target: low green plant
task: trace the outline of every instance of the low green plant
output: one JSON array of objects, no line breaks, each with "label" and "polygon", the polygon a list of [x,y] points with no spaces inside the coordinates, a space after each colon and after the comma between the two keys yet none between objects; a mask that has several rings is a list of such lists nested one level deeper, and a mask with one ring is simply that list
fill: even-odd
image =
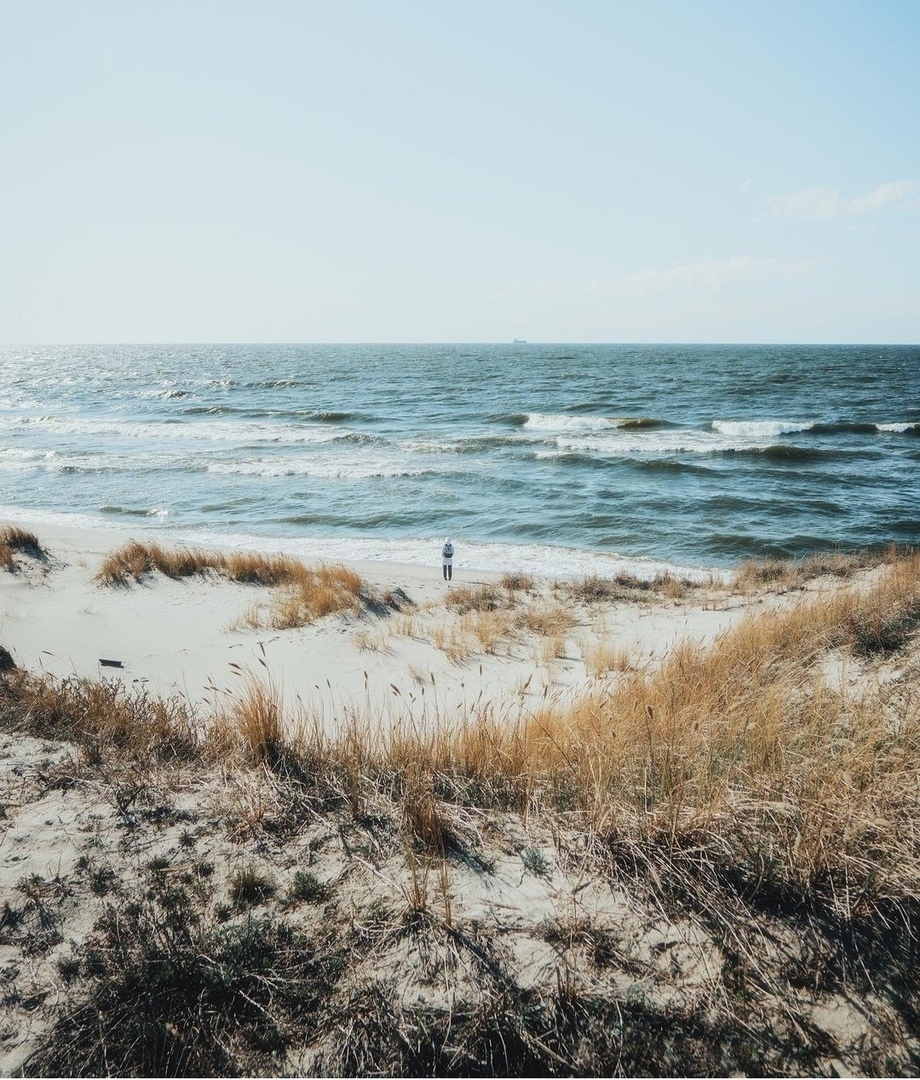
[{"label": "low green plant", "polygon": [[249,865],[235,871],[230,880],[229,892],[230,900],[238,910],[242,910],[265,903],[274,896],[277,890],[276,886],[271,879],[255,866]]},{"label": "low green plant", "polygon": [[297,870],[287,893],[289,902],[302,902],[312,904],[323,903],[329,896],[329,887],[318,879],[312,872],[304,870]]},{"label": "low green plant", "polygon": [[533,847],[523,848],[520,854],[523,865],[528,872],[539,878],[547,878],[549,875],[549,865],[544,855],[538,848]]},{"label": "low green plant", "polygon": [[[270,1074],[297,1032],[314,1029],[322,1009],[345,968],[335,948],[265,917],[229,927],[177,922],[156,900],[130,905],[103,918],[92,941],[86,946],[83,966],[88,983],[86,996],[66,1003],[61,1017],[23,1066],[26,1076],[205,1076]],[[68,958],[64,966],[72,978],[74,969]]]},{"label": "low green plant", "polygon": [[91,891],[98,896],[104,896],[118,889],[119,885],[117,874],[113,867],[106,864],[92,870],[89,874]]}]

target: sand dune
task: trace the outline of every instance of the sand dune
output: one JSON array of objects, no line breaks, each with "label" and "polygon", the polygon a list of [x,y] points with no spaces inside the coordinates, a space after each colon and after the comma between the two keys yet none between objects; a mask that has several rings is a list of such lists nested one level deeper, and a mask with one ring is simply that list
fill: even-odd
[{"label": "sand dune", "polygon": [[[500,575],[459,571],[450,586],[441,579],[440,568],[364,562],[351,564],[375,596],[401,592],[401,608],[329,617],[295,629],[252,628],[246,619],[268,603],[267,589],[210,576],[173,580],[156,573],[123,587],[105,587],[95,579],[103,560],[125,542],[123,534],[16,523],[40,536],[48,560],[22,559],[20,573],[0,575],[0,640],[20,666],[60,677],[104,677],[144,686],[159,694],[180,694],[203,707],[239,686],[239,670],[267,671],[285,696],[333,719],[342,706],[369,708],[386,718],[392,698],[399,698],[400,714],[449,717],[483,700],[500,710],[535,703],[547,693],[572,694],[594,681],[588,662],[600,643],[636,668],[652,664],[681,639],[711,640],[761,598],[732,596],[723,589],[694,588],[679,600],[652,593],[603,610],[554,593],[552,582],[538,580],[514,599],[520,627],[499,629],[495,644],[483,643],[474,626],[461,628],[459,612],[445,603],[451,591],[499,585]],[[523,615],[535,607],[561,604],[571,612],[571,625],[550,634],[528,629]]]},{"label": "sand dune", "polygon": [[[919,1034],[909,991],[916,970],[919,855],[916,843],[920,561],[817,560],[803,569],[765,565],[731,583],[534,580],[461,574],[447,587],[437,569],[363,563],[342,574],[344,609],[295,626],[306,610],[287,585],[255,586],[230,579],[222,553],[184,561],[211,570],[176,578],[174,551],[113,586],[98,577],[124,536],[16,524],[21,541],[0,554],[0,641],[20,669],[0,675],[0,1074],[57,1075],[586,1075],[842,1075],[914,1072]],[[315,586],[322,576],[283,565],[288,578]]]}]

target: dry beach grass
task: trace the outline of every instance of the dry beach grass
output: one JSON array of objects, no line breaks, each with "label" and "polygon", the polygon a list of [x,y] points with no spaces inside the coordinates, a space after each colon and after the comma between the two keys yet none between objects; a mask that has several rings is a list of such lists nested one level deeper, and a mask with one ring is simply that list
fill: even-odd
[{"label": "dry beach grass", "polygon": [[44,553],[35,534],[16,526],[5,526],[0,529],[0,569],[10,573],[15,573],[19,566],[17,555],[25,554],[31,555],[35,558],[41,558]]},{"label": "dry beach grass", "polygon": [[160,545],[131,541],[104,559],[95,579],[105,586],[126,586],[156,572],[171,578],[183,578],[214,573],[235,582],[277,589],[266,614],[257,604],[247,615],[246,620],[252,626],[266,625],[280,629],[302,626],[326,615],[347,611],[360,612],[362,600],[370,602],[371,598],[359,575],[345,566],[322,565],[314,569],[288,556],[241,552],[227,553],[194,549],[167,549]]},{"label": "dry beach grass", "polygon": [[[760,570],[760,586],[783,591],[782,604],[755,606],[713,641],[679,641],[654,664],[636,665],[616,651],[591,659],[599,676],[574,695],[545,695],[516,713],[479,698],[462,714],[384,725],[371,700],[344,710],[334,731],[302,701],[289,702],[264,663],[241,673],[239,689],[210,714],[128,684],[9,671],[0,680],[5,840],[13,852],[28,828],[64,844],[54,873],[21,872],[0,916],[0,958],[8,985],[0,1046],[28,1074],[614,1075],[914,1073],[920,1064],[920,1022],[914,1004],[914,974],[920,955],[920,847],[916,835],[920,733],[920,554],[893,552],[881,559]],[[463,633],[466,658],[563,639],[583,617],[646,601],[651,590],[640,583],[597,579],[543,588],[517,580],[452,590],[441,613],[383,605],[373,617],[419,635]],[[654,604],[678,604],[689,585],[658,582]],[[744,571],[738,591],[755,590],[753,568]],[[340,585],[354,599],[367,591],[360,581]],[[804,589],[817,571],[828,587]],[[409,709],[395,686],[393,709]]]}]

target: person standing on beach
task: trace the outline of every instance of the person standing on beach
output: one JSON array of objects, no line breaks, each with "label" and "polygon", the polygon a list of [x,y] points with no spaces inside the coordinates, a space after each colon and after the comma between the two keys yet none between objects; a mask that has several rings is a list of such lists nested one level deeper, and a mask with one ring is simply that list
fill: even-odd
[{"label": "person standing on beach", "polygon": [[452,561],[454,553],[454,548],[450,537],[446,537],[442,550],[442,562],[443,576],[446,581],[452,580]]}]

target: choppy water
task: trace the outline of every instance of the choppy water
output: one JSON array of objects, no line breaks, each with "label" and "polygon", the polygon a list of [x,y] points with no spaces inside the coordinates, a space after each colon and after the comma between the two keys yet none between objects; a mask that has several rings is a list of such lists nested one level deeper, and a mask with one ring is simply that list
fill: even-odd
[{"label": "choppy water", "polygon": [[144,346],[6,347],[0,351],[0,514],[161,533],[167,538],[245,544],[311,555],[436,563],[440,543],[448,533],[456,539],[458,566],[570,573],[609,569],[616,561],[656,560],[688,567],[727,567],[746,557],[920,541],[920,346],[573,346],[517,344],[504,346]]}]

